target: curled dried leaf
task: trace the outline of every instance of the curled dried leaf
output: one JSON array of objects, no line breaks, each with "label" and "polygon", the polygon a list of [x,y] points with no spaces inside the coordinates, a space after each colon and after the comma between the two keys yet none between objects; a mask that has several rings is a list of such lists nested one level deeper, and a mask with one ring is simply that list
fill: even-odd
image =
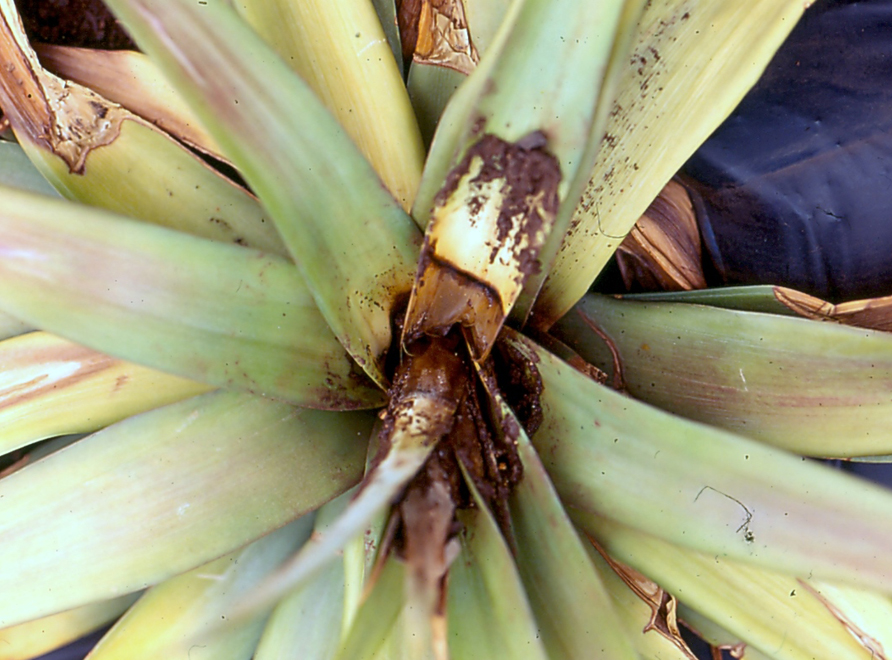
[{"label": "curled dried leaf", "polygon": [[446,67],[467,75],[471,73],[479,62],[479,54],[473,43],[469,29],[465,6],[463,0],[404,0],[399,2],[398,17],[404,58],[418,63]]},{"label": "curled dried leaf", "polygon": [[702,265],[702,250],[696,215],[688,193],[679,182],[672,180],[664,188],[636,224],[617,250],[617,259],[626,287],[632,289],[634,285],[649,290],[686,290],[707,288]]},{"label": "curled dried leaf", "polygon": [[612,558],[590,535],[589,540],[611,568],[640,599],[650,607],[652,612],[650,621],[646,624],[642,632],[654,631],[668,640],[681,651],[683,655],[692,659],[696,659],[683,639],[678,626],[677,613],[677,601],[675,597],[667,592],[654,582],[638,571]]},{"label": "curled dried leaf", "polygon": [[784,305],[803,317],[820,321],[831,321],[859,327],[884,331],[892,331],[892,296],[881,297],[834,304],[808,294],[784,287],[773,287],[775,298]]}]

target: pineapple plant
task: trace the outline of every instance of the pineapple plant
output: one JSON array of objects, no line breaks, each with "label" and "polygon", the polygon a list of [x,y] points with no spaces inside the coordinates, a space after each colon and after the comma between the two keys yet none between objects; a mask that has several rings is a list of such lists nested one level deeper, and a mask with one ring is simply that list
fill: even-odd
[{"label": "pineapple plant", "polygon": [[[1,657],[30,658],[124,614],[91,653],[90,658],[693,658],[677,623],[683,619],[716,646],[750,658],[882,658],[890,643],[892,494],[805,458],[892,455],[886,435],[892,343],[885,333],[791,317],[788,292],[766,288],[685,294],[680,301],[623,302],[586,293],[591,283],[666,181],[741,99],[806,8],[788,0],[600,0],[374,3],[357,0],[111,0],[107,2],[143,51],[114,53],[31,45],[11,0],[0,0],[0,104],[18,143],[3,143],[4,175],[39,192],[0,191],[0,309],[3,313],[3,454],[21,453],[0,481]],[[25,157],[65,200],[53,199],[23,164]],[[596,364],[614,365],[614,388]]]}]

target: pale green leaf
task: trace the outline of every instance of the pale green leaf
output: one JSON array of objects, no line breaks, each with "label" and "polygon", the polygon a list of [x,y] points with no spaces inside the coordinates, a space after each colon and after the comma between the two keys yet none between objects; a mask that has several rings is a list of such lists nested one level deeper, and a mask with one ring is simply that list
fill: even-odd
[{"label": "pale green leaf", "polygon": [[606,343],[592,329],[593,325],[607,334],[619,356],[625,385],[632,396],[685,417],[720,427],[799,453],[825,457],[852,457],[892,453],[888,429],[892,411],[892,334],[791,317],[674,303],[642,303],[590,295],[554,327],[553,334],[576,350],[583,358],[610,372],[614,359]]},{"label": "pale green leaf", "polygon": [[774,293],[775,287],[771,285],[759,285],[755,286],[742,286],[683,291],[667,291],[623,295],[623,299],[645,302],[679,302],[711,306],[744,311],[771,313],[792,316],[797,316],[790,308],[779,302]]},{"label": "pale green leaf", "polygon": [[423,426],[432,420],[425,415],[430,411],[421,405],[407,415],[407,419],[398,419],[389,441],[388,451],[366,476],[356,495],[337,520],[326,529],[324,534],[318,534],[296,555],[279,570],[261,583],[257,588],[241,605],[240,613],[250,613],[277,601],[286,593],[308,580],[328,564],[338,558],[347,543],[365,532],[382,512],[395,500],[406,484],[425,462],[440,436],[432,438]]},{"label": "pale green leaf", "polygon": [[403,61],[401,42],[397,20],[396,0],[372,0],[372,4],[377,14],[389,46],[396,62],[401,75],[404,76],[406,65]]},{"label": "pale green leaf", "polygon": [[404,608],[405,596],[406,564],[391,556],[385,560],[374,585],[362,604],[336,656],[337,660],[372,660],[387,651],[387,647],[394,643],[388,638],[402,631],[399,621]]},{"label": "pale green leaf", "polygon": [[46,653],[53,651],[103,627],[118,617],[140,596],[137,592],[109,600],[90,604],[0,630],[0,656],[5,660],[30,660]]},{"label": "pale green leaf", "polygon": [[[315,576],[282,599],[275,608],[264,630],[253,660],[301,660],[306,657],[315,660],[331,660],[336,652],[341,638],[345,608],[345,562],[331,562]],[[353,488],[321,507],[316,514],[313,533],[323,533],[342,513],[354,494]]]},{"label": "pale green leaf", "polygon": [[611,112],[605,131],[605,137],[590,180],[555,263],[534,308],[531,323],[545,329],[565,314],[585,293],[626,234],[671,177],[742,99],[797,22],[808,3],[797,0],[658,0],[648,3]]},{"label": "pale green leaf", "polygon": [[[424,143],[430,145],[441,116],[447,104],[457,89],[465,79],[465,74],[450,68],[422,62],[413,62],[408,74],[407,87],[414,111],[417,117]],[[421,225],[426,225],[427,217]]]},{"label": "pale green leaf", "polygon": [[248,621],[227,621],[234,599],[247,592],[254,584],[272,571],[307,539],[312,529],[311,513],[283,527],[234,552],[170,579],[150,589],[100,641],[89,655],[90,660],[154,660],[165,657],[181,657],[187,653],[189,660],[248,660],[252,658],[266,620],[266,612]]},{"label": "pale green leaf", "polygon": [[515,487],[509,500],[512,532],[517,547],[516,562],[545,647],[551,660],[581,658],[630,660],[636,657],[603,584],[563,508],[543,466],[520,424],[496,391],[489,394],[496,400],[499,429],[516,429],[515,443],[523,466],[523,478]]},{"label": "pale green leaf", "polygon": [[113,143],[89,153],[85,173],[71,172],[65,160],[32,143],[24,142],[28,155],[43,174],[64,197],[154,224],[221,242],[246,246],[287,257],[288,253],[272,221],[253,195],[212,168],[193,153],[153,126],[132,119],[121,122],[119,134]]},{"label": "pale green leaf", "polygon": [[692,552],[607,520],[590,517],[585,524],[613,556],[643,572],[692,608],[776,660],[811,660],[823,658],[868,660],[877,656],[858,642],[811,591],[796,578],[737,562],[723,556]]},{"label": "pale green leaf", "polygon": [[462,546],[461,552],[450,567],[447,600],[447,611],[449,652],[451,660],[478,660],[482,658],[499,658],[505,660],[545,660],[549,657],[539,636],[538,629],[511,554],[496,523],[485,507],[458,512],[463,529],[459,536]]},{"label": "pale green leaf", "polygon": [[208,384],[250,391],[320,408],[368,407],[380,404],[384,397],[362,374],[326,326],[295,267],[282,258],[198,238],[130,220],[95,209],[4,189],[0,211],[0,307],[25,321],[105,353]]},{"label": "pale green leaf", "polygon": [[53,197],[60,197],[58,193],[31,163],[21,147],[16,142],[0,140],[0,185],[31,191]]},{"label": "pale green leaf", "polygon": [[391,313],[399,298],[410,291],[420,244],[418,229],[397,203],[339,125],[310,90],[229,6],[220,0],[200,4],[187,0],[114,0],[108,3],[144,50],[155,60],[239,169],[268,210],[305,278],[322,314],[347,350],[378,384],[387,384],[382,362],[391,342]]},{"label": "pale green leaf", "polygon": [[254,656],[254,660],[302,660],[307,657],[316,660],[332,660],[337,649],[343,613],[344,585],[344,568],[342,563],[333,562],[321,570],[318,574],[281,601],[272,614],[258,645]]},{"label": "pale green leaf", "polygon": [[892,494],[885,489],[760,443],[665,413],[594,382],[517,334],[510,339],[543,381],[541,403],[545,420],[532,440],[567,508],[596,512],[669,541],[715,556],[725,556],[788,572],[865,585],[892,592],[892,556],[886,551],[892,544]]},{"label": "pale green leaf", "polygon": [[358,481],[362,471],[366,442],[374,416],[367,413],[331,413],[299,409],[248,395],[212,393],[140,415],[84,439],[0,480],[0,593],[0,626],[12,624],[141,589],[222,555],[312,510]]}]

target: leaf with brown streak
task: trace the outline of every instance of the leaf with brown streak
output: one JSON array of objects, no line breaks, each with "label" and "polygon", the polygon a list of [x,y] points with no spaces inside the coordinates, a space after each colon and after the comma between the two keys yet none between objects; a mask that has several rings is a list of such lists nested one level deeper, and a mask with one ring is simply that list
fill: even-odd
[{"label": "leaf with brown streak", "polygon": [[[856,621],[850,616],[851,610],[847,612],[845,607],[838,606],[832,599],[821,591],[834,591],[833,587],[816,588],[804,580],[798,579],[799,583],[816,597],[856,640],[869,652],[872,660],[887,660],[888,656],[881,640],[870,634]],[[879,631],[885,637],[887,637],[886,633]]]},{"label": "leaf with brown streak", "polygon": [[210,386],[169,375],[144,367],[122,361],[43,332],[33,332],[0,342],[0,454],[4,454],[30,443],[57,435],[91,432],[130,416],[207,391]]},{"label": "leaf with brown streak", "polygon": [[693,655],[681,636],[676,615],[677,607],[677,601],[675,597],[664,590],[657,584],[636,570],[610,557],[599,544],[596,540],[589,536],[590,542],[611,568],[636,595],[651,608],[652,613],[650,621],[644,627],[642,634],[653,630],[668,640],[681,651],[683,655],[695,660],[696,656]]}]

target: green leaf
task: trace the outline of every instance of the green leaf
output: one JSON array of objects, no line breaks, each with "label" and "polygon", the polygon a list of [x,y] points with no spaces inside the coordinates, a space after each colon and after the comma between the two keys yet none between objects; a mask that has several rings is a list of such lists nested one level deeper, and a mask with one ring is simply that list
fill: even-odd
[{"label": "green leaf", "polygon": [[372,4],[375,10],[382,27],[384,34],[393,55],[401,76],[404,76],[405,70],[405,66],[403,60],[401,43],[397,18],[396,0],[372,0]]},{"label": "green leaf", "polygon": [[26,152],[43,174],[66,198],[158,225],[221,242],[246,246],[287,257],[287,251],[267,213],[252,194],[216,171],[187,149],[153,126],[130,116],[130,120],[122,121],[119,134],[111,144],[90,152],[85,163],[85,173],[71,172],[63,159],[36,145],[25,142]]},{"label": "green leaf", "polygon": [[91,660],[153,660],[164,657],[182,657],[185,653],[190,660],[248,660],[252,658],[266,620],[265,613],[250,621],[225,623],[234,600],[247,591],[259,580],[268,574],[307,539],[312,529],[312,515],[307,515],[234,552],[165,581],[150,589],[115,625],[100,641],[90,654]]},{"label": "green leaf", "polygon": [[337,649],[343,613],[344,581],[344,565],[335,561],[323,569],[317,575],[284,599],[275,609],[263,633],[254,656],[254,660],[300,660],[307,657],[316,660],[332,660]]},{"label": "green leaf", "polygon": [[225,554],[314,509],[359,480],[365,455],[365,440],[375,417],[368,413],[332,413],[297,409],[257,397],[228,393],[211,393],[140,415],[84,439],[0,480],[0,592],[0,627],[138,590]]},{"label": "green leaf", "polygon": [[364,378],[326,326],[295,267],[281,258],[206,240],[112,215],[107,212],[4,189],[0,220],[0,307],[22,320],[108,354],[205,383],[272,396],[303,405],[324,408],[369,407],[383,403],[383,394]]},{"label": "green leaf", "polygon": [[597,384],[526,339],[512,333],[509,340],[543,381],[541,401],[544,421],[532,440],[567,508],[597,513],[658,537],[712,555],[725,556],[792,573],[860,584],[892,592],[892,557],[886,550],[892,543],[892,494],[885,489],[748,439],[673,416]]},{"label": "green leaf", "polygon": [[[149,121],[154,117],[141,118],[83,85],[49,74],[31,47],[12,0],[3,0],[0,6],[0,42],[7,65],[0,70],[0,102],[28,158],[63,196],[144,220],[202,236],[284,254],[284,245],[254,196],[224,176]],[[164,102],[162,97],[171,92],[167,84],[149,86],[135,96],[148,96],[171,112],[182,101]],[[113,76],[117,99],[128,105],[124,88],[143,76],[128,66],[129,70]],[[105,63],[86,65],[91,74],[99,74],[110,59],[122,62],[118,56],[108,56]],[[93,50],[93,57],[103,58],[103,53]],[[110,85],[98,83],[101,89]]]},{"label": "green leaf", "polygon": [[30,621],[0,630],[0,646],[4,660],[28,660],[53,651],[105,626],[120,616],[139,596],[138,592],[109,600],[94,603],[46,617]]},{"label": "green leaf", "polygon": [[243,0],[233,5],[237,11],[300,77],[330,112],[379,175],[384,185],[406,210],[410,208],[421,177],[425,154],[418,126],[401,73],[392,57],[379,17],[369,0],[301,0]]},{"label": "green leaf", "polygon": [[771,285],[760,285],[758,286],[743,286],[683,291],[672,291],[645,293],[623,295],[622,299],[643,302],[674,302],[696,304],[745,311],[797,316],[790,308],[779,302],[774,293],[775,287]]},{"label": "green leaf", "polygon": [[431,405],[423,400],[403,409],[408,413],[394,422],[387,453],[366,475],[356,495],[337,520],[332,523],[324,533],[316,536],[296,555],[279,570],[261,583],[257,588],[241,605],[240,614],[249,614],[276,602],[286,593],[302,584],[339,556],[347,543],[364,532],[381,512],[391,504],[427,459],[440,437],[429,436],[427,424],[436,424],[440,415],[435,403]]},{"label": "green leaf", "polygon": [[545,660],[549,657],[539,636],[538,629],[511,554],[496,523],[484,506],[459,512],[458,517],[464,528],[459,536],[463,550],[450,566],[447,599],[447,609],[449,652],[451,660],[478,660],[482,658],[498,658],[506,660]]},{"label": "green leaf", "polygon": [[[691,607],[751,645],[777,660],[812,660],[816,658],[863,660],[876,657],[860,644],[801,580],[715,555],[692,552],[607,520],[590,517],[584,523],[614,557],[642,571]],[[869,636],[872,630],[863,630]]]},{"label": "green leaf", "polygon": [[52,187],[37,169],[33,166],[21,147],[15,142],[0,140],[0,184],[53,197],[60,197],[59,193]]},{"label": "green leaf", "polygon": [[[432,140],[442,114],[451,97],[466,78],[464,74],[453,69],[426,63],[412,62],[407,81],[407,87],[425,144],[429,144]],[[426,226],[428,217],[424,217],[421,226]]]},{"label": "green leaf", "polygon": [[403,641],[401,616],[404,612],[405,598],[406,564],[391,555],[384,562],[380,572],[371,590],[361,606],[336,656],[337,660],[371,660],[377,657],[381,649]]},{"label": "green leaf", "polygon": [[594,325],[608,335],[618,354],[626,387],[632,396],[685,417],[721,427],[795,452],[813,456],[852,457],[892,453],[892,442],[887,431],[892,408],[892,334],[783,316],[674,303],[643,303],[590,295],[553,328],[554,335],[574,348],[583,358],[609,371],[614,361],[606,343],[591,329]]},{"label": "green leaf", "polygon": [[523,479],[515,486],[509,502],[513,536],[517,547],[516,563],[539,628],[543,643],[551,660],[581,658],[632,659],[637,657],[630,644],[603,584],[563,508],[543,466],[519,422],[497,392],[490,391],[497,407],[498,429],[515,429],[517,433],[515,442],[523,467]]},{"label": "green leaf", "polygon": [[[307,657],[316,660],[331,660],[337,650],[341,634],[345,610],[345,562],[331,562],[315,576],[281,600],[272,612],[256,650],[253,660],[300,660]],[[316,513],[313,534],[323,533],[342,512],[354,494],[353,488],[321,507]]]},{"label": "green leaf", "polygon": [[411,288],[421,238],[412,220],[406,215],[341,128],[309,89],[224,2],[217,0],[200,5],[190,0],[112,0],[109,4],[143,49],[154,59],[222,146],[267,208],[307,282],[320,311],[346,349],[379,385],[387,385],[382,361],[391,343],[391,315],[395,305]]},{"label": "green leaf", "polygon": [[583,296],[621,241],[670,178],[744,97],[798,20],[807,5],[799,0],[655,0],[647,5],[608,120],[603,143],[583,197],[532,314],[531,324],[546,330]]}]

